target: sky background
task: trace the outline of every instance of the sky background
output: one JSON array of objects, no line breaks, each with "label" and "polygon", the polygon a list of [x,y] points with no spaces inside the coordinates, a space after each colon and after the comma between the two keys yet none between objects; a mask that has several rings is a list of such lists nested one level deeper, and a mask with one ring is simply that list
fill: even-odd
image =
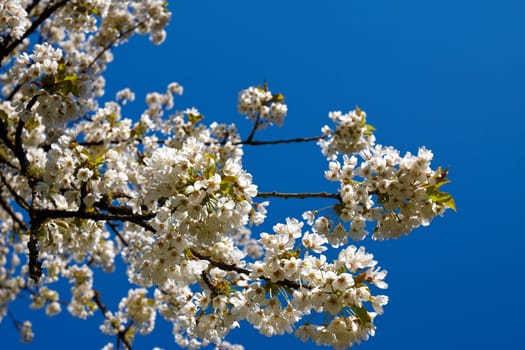
[{"label": "sky background", "polygon": [[[115,50],[115,60],[106,74],[108,99],[121,88],[132,87],[138,99],[124,110],[128,117],[140,116],[146,91],[164,91],[168,83],[176,80],[186,88],[183,96],[175,99],[178,110],[196,106],[206,117],[205,121],[235,122],[245,137],[251,125],[236,112],[237,95],[240,90],[267,80],[272,91],[284,93],[290,111],[282,129],[272,128],[255,135],[263,140],[319,135],[330,110],[348,111],[357,105],[367,112],[369,123],[376,127],[377,142],[415,153],[422,144],[434,151],[434,165],[448,167],[452,183],[443,188],[455,197],[458,212],[447,211],[445,216],[399,240],[383,242],[361,241],[388,272],[390,302],[376,319],[377,333],[359,349],[525,349],[524,325],[525,265],[522,251],[525,243],[523,213],[524,184],[525,50],[525,2],[516,0],[366,1],[343,0],[325,1],[189,1],[169,1],[173,15],[166,42],[157,48],[141,37]],[[244,167],[251,172],[261,191],[317,191],[334,189],[322,176],[327,163],[314,143],[245,149]],[[35,342],[23,346],[7,320],[0,324],[0,333],[6,349],[96,349],[115,339],[98,334],[99,316],[87,322],[70,318],[66,311],[52,319],[42,317],[43,311],[27,311],[25,301],[12,310],[17,317],[34,319]],[[316,345],[288,336],[268,338],[259,335],[244,323],[239,330],[233,332],[230,341],[244,343],[249,350],[272,348],[314,349]],[[286,218],[330,203],[317,200],[272,200],[265,231]],[[151,349],[154,345],[175,350],[170,328],[158,317],[156,333],[146,337],[137,336],[136,349]],[[94,284],[109,296],[127,283],[121,276],[98,276]]]}]

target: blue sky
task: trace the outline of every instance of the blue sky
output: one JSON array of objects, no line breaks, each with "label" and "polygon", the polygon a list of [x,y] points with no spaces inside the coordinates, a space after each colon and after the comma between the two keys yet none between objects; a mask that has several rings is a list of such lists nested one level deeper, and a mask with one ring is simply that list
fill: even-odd
[{"label": "blue sky", "polygon": [[[525,269],[522,251],[525,241],[522,216],[524,192],[525,44],[524,2],[516,0],[366,1],[339,0],[329,1],[196,1],[170,1],[174,13],[166,43],[156,48],[144,38],[136,38],[115,51],[115,61],[107,73],[107,96],[127,86],[137,93],[137,101],[125,110],[129,118],[140,114],[147,91],[165,91],[166,84],[175,80],[185,86],[185,94],[176,100],[177,108],[197,107],[206,117],[205,121],[235,122],[246,136],[250,126],[236,111],[237,91],[267,79],[272,90],[283,92],[290,111],[283,128],[265,130],[255,137],[265,139],[318,135],[330,110],[348,111],[358,105],[368,113],[368,122],[376,127],[377,142],[415,153],[422,144],[435,151],[434,164],[449,167],[449,177],[454,181],[445,188],[456,197],[457,213],[450,211],[444,217],[402,239],[380,243],[363,241],[388,273],[390,303],[385,308],[385,314],[377,318],[377,335],[360,346],[364,349],[494,349],[525,349],[523,329]],[[334,189],[322,179],[326,162],[315,144],[245,148],[245,165],[262,191],[314,191]],[[112,338],[98,335],[100,318],[87,322],[72,319],[65,313],[50,320],[18,303],[14,312],[21,317],[35,317],[35,343],[22,346],[8,321],[0,323],[0,333],[10,349],[88,349],[99,348]],[[267,338],[257,334],[247,324],[232,334],[232,341],[244,342],[247,349],[296,347],[302,349],[316,348],[290,336]],[[275,223],[323,204],[318,201],[274,200],[265,230]],[[153,336],[136,338],[137,349],[159,346],[174,349],[169,327],[158,319],[159,330]],[[102,275],[95,283],[109,296],[126,280]]]}]

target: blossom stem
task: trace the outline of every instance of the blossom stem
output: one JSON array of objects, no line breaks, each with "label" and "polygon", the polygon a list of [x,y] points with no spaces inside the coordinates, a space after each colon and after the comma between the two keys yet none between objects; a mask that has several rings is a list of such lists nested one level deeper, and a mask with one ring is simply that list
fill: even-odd
[{"label": "blossom stem", "polygon": [[255,132],[257,129],[259,125],[260,119],[260,115],[258,114],[254,122],[254,124],[251,131],[249,135],[245,141],[246,142],[249,144],[249,143],[253,142],[253,139]]}]

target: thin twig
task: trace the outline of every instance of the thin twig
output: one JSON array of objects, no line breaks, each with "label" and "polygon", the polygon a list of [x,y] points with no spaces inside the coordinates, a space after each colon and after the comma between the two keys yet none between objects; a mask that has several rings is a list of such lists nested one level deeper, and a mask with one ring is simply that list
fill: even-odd
[{"label": "thin twig", "polygon": [[115,234],[119,239],[124,246],[128,247],[129,245],[129,244],[125,238],[123,236],[121,232],[120,232],[115,224],[109,221],[106,223],[108,226]]},{"label": "thin twig", "polygon": [[254,146],[265,145],[276,144],[295,143],[308,142],[317,141],[325,137],[322,135],[320,136],[310,137],[300,138],[302,137],[290,139],[274,140],[266,141],[252,140],[249,136],[246,140],[238,142],[232,143],[235,145],[241,145],[239,144],[246,145]]},{"label": "thin twig", "polygon": [[15,200],[17,204],[27,211],[31,210],[30,209],[30,205],[26,202],[24,198],[19,195],[12,187],[8,182],[3,173],[1,171],[0,174],[0,179],[3,183],[3,184],[7,189],[11,195]]},{"label": "thin twig", "polygon": [[203,255],[192,249],[191,252],[194,256],[201,260],[205,260],[210,262],[211,265],[221,268],[222,270],[229,271],[234,271],[238,273],[242,273],[248,275],[252,272],[251,271],[234,265],[221,262],[217,262],[212,260],[212,258]]},{"label": "thin twig", "polygon": [[[205,256],[199,253],[192,249],[191,252],[195,257],[201,260],[205,260],[209,262],[212,266],[217,267],[225,271],[234,271],[238,273],[242,273],[247,275],[251,275],[251,271],[235,265],[215,261],[210,257]],[[307,285],[301,284],[295,281],[290,280],[286,279],[274,282],[272,282],[270,278],[263,276],[256,277],[266,281],[264,282],[272,283],[293,289],[300,289],[302,285],[302,287],[309,289],[311,288]],[[206,274],[203,271],[203,280],[209,287],[211,284]],[[209,288],[213,290],[213,286]]]},{"label": "thin twig", "polygon": [[[65,5],[70,0],[63,0],[58,2],[57,2],[45,9],[26,31],[19,39],[13,41],[5,47],[0,47],[0,67],[3,59],[8,55],[19,45],[28,37],[48,18],[56,11],[61,7]],[[6,38],[6,43],[11,39],[10,37]]]},{"label": "thin twig", "polygon": [[[108,309],[102,301],[100,297],[101,295],[99,291],[95,289],[93,289],[94,294],[92,299],[96,304],[102,313],[104,318],[108,320],[107,314],[109,310]],[[131,326],[132,322],[122,331],[119,331],[117,335],[117,344],[121,341],[123,342],[127,349],[131,350],[132,349],[131,345],[125,336],[126,332],[128,331]]]},{"label": "thin twig", "polygon": [[257,116],[254,122],[254,124],[250,133],[245,142],[249,143],[252,142],[254,135],[259,125],[260,120],[260,116],[258,113]]},{"label": "thin twig", "polygon": [[2,207],[20,227],[26,231],[28,230],[28,226],[20,219],[0,194],[0,207]]},{"label": "thin twig", "polygon": [[292,198],[302,199],[311,198],[329,198],[336,199],[340,200],[340,195],[331,193],[324,192],[304,193],[285,193],[273,191],[271,192],[259,192],[256,197],[265,198],[269,198],[273,197],[278,198],[283,198],[287,199]]}]

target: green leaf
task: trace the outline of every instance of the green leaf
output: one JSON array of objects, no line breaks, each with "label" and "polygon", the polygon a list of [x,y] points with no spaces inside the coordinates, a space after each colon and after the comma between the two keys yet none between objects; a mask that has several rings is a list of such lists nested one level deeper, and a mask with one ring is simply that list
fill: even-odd
[{"label": "green leaf", "polygon": [[353,310],[355,314],[361,322],[363,324],[367,324],[371,322],[371,319],[368,313],[368,312],[364,306],[359,307],[355,305],[353,306],[352,307],[352,311]]},{"label": "green leaf", "polygon": [[280,102],[284,101],[284,95],[282,93],[278,93],[276,94],[272,94],[272,97],[271,102]]},{"label": "green leaf", "polygon": [[70,226],[67,221],[61,220],[54,220],[54,222],[58,227],[64,231],[66,231],[70,230]]},{"label": "green leaf", "polygon": [[366,130],[364,131],[364,135],[367,136],[371,136],[376,129],[371,125],[367,124],[365,126]]},{"label": "green leaf", "polygon": [[434,202],[438,204],[444,205],[444,206],[453,210],[456,211],[456,208],[455,203],[453,198],[449,193],[437,191],[430,193],[428,193],[428,189],[427,188],[427,192],[428,194],[430,199]]},{"label": "green leaf", "polygon": [[438,191],[439,187],[446,183],[451,182],[447,179],[443,179],[436,184],[425,185],[426,191],[429,198],[431,200],[435,203],[439,204],[456,211],[455,203],[453,197],[449,193]]},{"label": "green leaf", "polygon": [[204,119],[204,116],[200,114],[193,114],[189,113],[188,116],[188,120],[194,125],[198,123],[199,122]]},{"label": "green leaf", "polygon": [[222,192],[226,195],[231,196],[232,196],[234,191],[233,190],[233,185],[230,183],[226,183],[222,182],[220,187]]},{"label": "green leaf", "polygon": [[75,81],[79,79],[80,78],[76,75],[69,75],[65,76],[62,80],[63,81]]},{"label": "green leaf", "polygon": [[206,176],[208,179],[215,175],[216,170],[216,166],[215,163],[211,163],[213,164],[209,167],[208,168],[206,172]]},{"label": "green leaf", "polygon": [[237,177],[235,176],[225,176],[221,178],[221,183],[225,184],[225,183],[229,184],[233,184],[237,182]]}]

